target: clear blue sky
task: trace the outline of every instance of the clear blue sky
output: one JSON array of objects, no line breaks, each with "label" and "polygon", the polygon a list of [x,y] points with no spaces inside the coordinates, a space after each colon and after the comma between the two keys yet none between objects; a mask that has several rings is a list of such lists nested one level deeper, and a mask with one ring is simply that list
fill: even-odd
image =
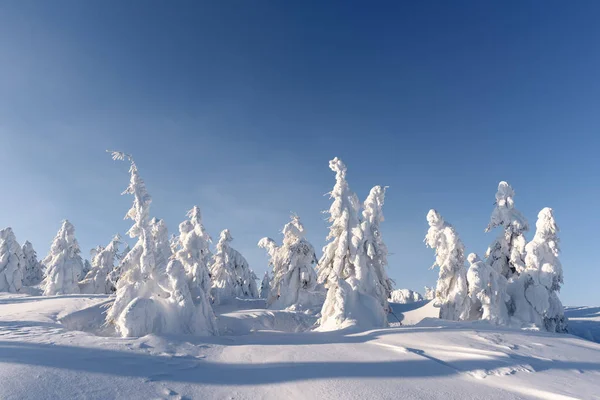
[{"label": "clear blue sky", "polygon": [[422,241],[427,229],[426,212],[434,207],[457,228],[469,252],[483,253],[498,232],[485,233],[498,181],[506,180],[516,189],[516,204],[534,226],[538,210],[553,206],[561,231],[565,284],[561,296],[565,304],[600,304],[599,232],[600,162],[598,157],[600,114],[600,1],[417,2],[225,1],[0,1],[0,159],[4,165],[0,203],[0,225],[13,227],[19,241],[30,240],[43,257],[62,219],[71,219],[84,253],[132,225],[122,220],[132,198],[119,195],[128,183],[127,164],[110,161],[106,148],[133,153],[154,201],[151,214],[165,219],[172,233],[194,204],[201,206],[206,227],[215,239],[222,228],[230,228],[235,242],[260,277],[268,260],[256,243],[264,235],[280,240],[280,231],[290,212],[299,213],[317,250],[324,245],[328,227],[321,212],[330,206],[326,194],[335,183],[327,161],[337,155],[347,163],[349,184],[362,200],[374,184],[388,185],[383,233],[391,253],[389,272],[399,286],[420,290],[435,283],[437,271],[427,270],[435,257]]}]

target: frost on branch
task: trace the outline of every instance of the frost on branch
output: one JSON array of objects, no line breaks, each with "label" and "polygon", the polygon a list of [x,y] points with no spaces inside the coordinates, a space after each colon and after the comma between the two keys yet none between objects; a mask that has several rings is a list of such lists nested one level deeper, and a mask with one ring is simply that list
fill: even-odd
[{"label": "frost on branch", "polygon": [[506,305],[508,298],[506,291],[507,282],[505,278],[490,266],[483,262],[474,252],[468,255],[468,261],[470,265],[467,275],[469,289],[469,296],[471,300],[471,306],[470,319],[475,320],[486,320],[498,325],[505,325],[508,321],[508,313]]},{"label": "frost on branch", "polygon": [[8,227],[0,231],[0,292],[8,292],[15,293],[20,291],[23,283],[23,273],[25,270],[25,259],[21,248],[17,242],[14,234],[12,228]]},{"label": "frost on branch", "polygon": [[562,266],[559,258],[559,240],[558,235],[559,229],[554,219],[553,209],[545,208],[539,212],[536,227],[536,232],[532,241],[527,244],[526,249],[527,255],[525,259],[526,267],[519,278],[510,284],[509,291],[511,298],[511,306],[514,311],[513,317],[514,321],[524,324],[531,324],[542,330],[562,333],[567,332],[567,322],[562,304],[558,296],[563,280]]},{"label": "frost on branch", "polygon": [[204,335],[214,333],[210,328],[212,322],[206,320],[194,304],[183,266],[178,260],[171,258],[171,250],[167,230],[163,221],[155,219],[151,220],[149,214],[151,198],[132,158],[124,153],[113,152],[113,159],[122,160],[127,158],[130,162],[130,184],[124,193],[133,195],[133,205],[125,217],[134,221],[133,225],[128,232],[129,236],[137,239],[137,243],[121,261],[115,301],[107,313],[107,323],[114,325],[118,333],[125,337],[142,336],[151,333],[191,334]]},{"label": "frost on branch", "polygon": [[313,246],[306,240],[304,227],[297,216],[292,216],[291,221],[284,226],[283,233],[284,237],[283,244],[279,247],[271,238],[263,238],[258,242],[258,246],[266,249],[270,257],[270,265],[273,271],[273,279],[269,284],[271,289],[270,294],[267,298],[267,305],[272,308],[281,309],[292,307],[296,309],[306,309],[319,305],[322,301],[321,292],[317,284],[317,277],[314,268],[317,261]]},{"label": "frost on branch", "polygon": [[222,304],[230,302],[238,298],[258,298],[258,289],[256,283],[257,278],[244,257],[236,250],[230,247],[230,243],[233,239],[228,229],[226,229],[221,232],[219,240],[216,247],[216,252],[213,257],[210,269],[212,282],[211,296],[215,304]]},{"label": "frost on branch", "polygon": [[77,241],[75,238],[75,227],[67,220],[65,219],[53,242],[49,253],[43,261],[46,269],[46,276],[43,282],[42,287],[45,295],[76,294],[80,293],[78,282],[83,276],[83,261],[80,255],[80,249]]},{"label": "frost on branch", "polygon": [[[321,311],[318,329],[323,331],[340,329],[355,325],[367,328],[387,326],[387,310],[383,305],[376,288],[379,278],[373,268],[373,262],[381,262],[380,254],[370,253],[376,258],[370,259],[367,253],[368,248],[380,244],[372,241],[372,230],[365,235],[364,229],[374,223],[378,224],[377,204],[373,205],[372,221],[368,221],[362,227],[359,217],[359,202],[357,196],[349,189],[346,179],[347,168],[340,159],[335,158],[328,163],[330,168],[336,175],[336,183],[330,194],[333,202],[329,210],[330,231],[327,239],[331,241],[323,248],[323,255],[318,266],[319,281],[327,286],[328,292]],[[383,302],[387,304],[387,295]]]},{"label": "frost on branch", "polygon": [[115,267],[115,262],[118,254],[120,241],[120,237],[117,233],[106,247],[99,246],[93,253],[91,270],[87,274],[84,279],[78,284],[82,293],[93,294],[109,294],[114,293],[115,289],[109,276]]},{"label": "frost on branch", "polygon": [[22,247],[22,250],[24,258],[24,263],[25,267],[23,277],[23,286],[31,286],[39,284],[43,280],[44,274],[43,267],[41,263],[37,258],[37,254],[32,245],[29,241],[25,241]]},{"label": "frost on branch", "polygon": [[498,227],[504,229],[490,246],[486,253],[487,263],[496,271],[502,274],[506,279],[510,279],[514,275],[518,276],[525,268],[525,250],[526,240],[524,236],[524,232],[528,231],[529,227],[528,223],[524,216],[514,207],[514,199],[515,193],[511,186],[506,182],[503,181],[499,183],[496,198],[495,207],[492,213],[486,232]]},{"label": "frost on branch", "polygon": [[425,238],[426,245],[435,250],[436,260],[432,267],[438,266],[440,270],[435,293],[435,301],[440,307],[440,318],[450,320],[465,320],[469,318],[470,304],[468,296],[467,284],[465,267],[464,246],[453,226],[446,222],[437,211],[432,209],[426,216],[430,227]]}]

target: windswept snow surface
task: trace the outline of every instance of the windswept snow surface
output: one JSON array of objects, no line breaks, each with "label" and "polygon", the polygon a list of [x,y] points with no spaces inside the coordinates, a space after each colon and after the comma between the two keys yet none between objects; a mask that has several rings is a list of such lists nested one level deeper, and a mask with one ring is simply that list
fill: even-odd
[{"label": "windswept snow surface", "polygon": [[[102,314],[112,299],[105,295],[26,296],[0,293],[0,399],[101,399],[112,398],[145,399],[435,399],[600,399],[600,344],[569,335],[502,329],[483,323],[446,322],[426,317],[437,310],[428,302],[400,305],[392,304],[395,313],[403,322],[402,326],[359,332],[290,332],[311,322],[309,315],[257,309],[264,306],[264,300],[241,303],[238,309],[216,308],[220,326],[227,325],[231,331],[221,336],[206,337],[149,335],[139,338],[124,338],[112,336],[109,328],[100,326]],[[425,318],[416,325],[407,325],[420,319]]]}]

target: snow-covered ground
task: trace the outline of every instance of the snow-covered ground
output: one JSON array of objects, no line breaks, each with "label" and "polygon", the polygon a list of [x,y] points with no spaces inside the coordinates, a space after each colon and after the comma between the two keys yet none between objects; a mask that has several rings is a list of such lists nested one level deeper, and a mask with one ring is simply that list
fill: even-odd
[{"label": "snow-covered ground", "polygon": [[[226,334],[218,337],[160,336],[151,335],[135,339],[111,336],[111,329],[101,326],[104,309],[111,299],[102,295],[78,295],[47,297],[0,294],[0,399],[104,399],[108,398],[147,399],[294,399],[365,399],[464,399],[468,398],[503,399],[530,398],[557,399],[600,399],[600,344],[572,336],[494,328],[484,323],[450,323],[431,318],[439,311],[426,302],[392,306],[401,323],[394,327],[363,332],[300,332],[313,324],[314,316],[301,313],[264,310],[261,301],[241,303],[218,309],[220,329]],[[568,308],[574,330],[584,326],[597,339],[598,308]]]}]

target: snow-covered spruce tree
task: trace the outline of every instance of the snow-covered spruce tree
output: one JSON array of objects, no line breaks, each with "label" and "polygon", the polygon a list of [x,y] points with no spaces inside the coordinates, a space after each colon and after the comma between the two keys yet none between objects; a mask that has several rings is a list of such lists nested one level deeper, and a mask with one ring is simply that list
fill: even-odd
[{"label": "snow-covered spruce tree", "polygon": [[21,247],[17,242],[11,227],[0,230],[0,292],[8,292],[15,293],[20,291],[23,284],[23,273],[25,270],[25,259]]},{"label": "snow-covered spruce tree", "polygon": [[346,167],[342,161],[336,157],[329,164],[330,169],[336,173],[336,183],[330,194],[333,202],[329,210],[330,231],[327,239],[331,241],[323,248],[323,255],[318,265],[318,272],[319,282],[325,284],[328,289],[327,295],[321,311],[318,330],[326,331],[340,329],[354,325],[360,325],[365,328],[387,326],[387,310],[382,306],[379,298],[372,295],[369,289],[370,282],[361,281],[357,278],[370,276],[366,268],[370,268],[364,248],[365,241],[359,219],[359,202],[357,196],[350,190],[346,180]]},{"label": "snow-covered spruce tree", "polygon": [[121,274],[123,261],[128,254],[132,250],[129,244],[125,242],[125,247],[122,252],[121,252],[116,255],[116,259],[118,262],[114,269],[108,274],[108,279],[113,287],[113,291],[117,290],[116,289],[117,283],[119,279]]},{"label": "snow-covered spruce tree", "polygon": [[549,208],[544,208],[539,212],[536,227],[536,232],[532,241],[527,244],[526,249],[527,254],[525,259],[526,267],[519,278],[509,285],[509,293],[511,297],[511,305],[514,310],[513,320],[518,323],[525,324],[532,324],[540,329],[561,333],[567,332],[567,321],[562,304],[558,296],[563,280],[563,274],[561,262],[558,258],[559,254],[559,240],[558,235],[559,229],[554,219],[553,210]]},{"label": "snow-covered spruce tree", "polygon": [[259,291],[259,297],[262,299],[268,299],[271,290],[270,286],[271,278],[268,271],[265,271],[265,272]]},{"label": "snow-covered spruce tree", "polygon": [[498,325],[505,325],[508,321],[508,313],[506,304],[509,299],[506,290],[507,280],[489,265],[483,262],[474,252],[468,255],[468,261],[470,264],[467,274],[469,296],[471,300],[470,320],[486,320]]},{"label": "snow-covered spruce tree", "polygon": [[135,222],[128,232],[130,237],[137,238],[137,243],[120,263],[121,275],[117,283],[116,299],[107,313],[107,323],[114,325],[118,333],[125,337],[142,336],[151,333],[190,334],[205,335],[212,334],[207,327],[211,325],[198,311],[193,302],[186,279],[184,270],[179,261],[172,257],[166,264],[170,250],[166,226],[158,220],[151,222],[149,214],[151,199],[144,182],[139,175],[137,167],[131,156],[118,152],[112,152],[114,160],[130,160],[130,184],[123,194],[131,194],[134,198],[133,205],[125,217]]},{"label": "snow-covered spruce tree", "polygon": [[211,282],[208,265],[211,255],[209,248],[211,240],[202,223],[200,209],[195,205],[187,214],[189,220],[182,222],[179,226],[179,233],[176,246],[171,247],[177,249],[176,257],[184,268],[189,289],[194,303],[199,312],[204,318],[208,322],[207,329],[216,334],[218,330],[216,319],[210,301]]},{"label": "snow-covered spruce tree", "polygon": [[363,219],[360,232],[363,236],[363,243],[361,247],[367,257],[366,259],[367,263],[366,268],[361,268],[357,270],[357,278],[361,283],[361,287],[364,292],[376,298],[378,298],[384,310],[389,311],[388,300],[393,289],[392,281],[388,277],[386,269],[387,263],[387,247],[383,241],[380,229],[380,223],[384,221],[383,210],[382,212],[386,188],[379,186],[375,186],[371,190],[364,204],[364,208],[362,213]]},{"label": "snow-covered spruce tree", "polygon": [[42,281],[44,276],[43,267],[41,263],[37,258],[37,254],[32,245],[30,241],[25,241],[22,247],[22,250],[24,258],[24,263],[25,267],[23,277],[23,286],[33,286],[38,284]]},{"label": "snow-covered spruce tree", "polygon": [[435,301],[440,307],[440,318],[450,320],[465,320],[469,318],[470,306],[467,284],[465,265],[464,246],[453,226],[446,222],[438,212],[432,209],[426,216],[430,227],[424,241],[427,246],[435,250],[436,260],[432,267],[439,266],[440,270],[435,293]]},{"label": "snow-covered spruce tree", "polygon": [[221,232],[219,241],[216,247],[216,252],[213,257],[210,269],[212,282],[211,296],[215,304],[221,304],[233,301],[236,298],[258,298],[259,294],[256,282],[257,277],[250,268],[248,263],[244,257],[236,250],[231,247],[230,243],[233,239],[228,229],[226,229]]},{"label": "snow-covered spruce tree", "polygon": [[499,183],[496,197],[495,207],[491,215],[490,221],[486,229],[486,233],[497,227],[501,227],[503,230],[495,240],[491,244],[486,253],[487,263],[507,279],[511,279],[514,275],[518,276],[525,268],[525,250],[526,240],[523,233],[529,230],[528,223],[524,216],[514,207],[514,199],[515,193],[511,186],[506,182],[503,181]]},{"label": "snow-covered spruce tree", "polygon": [[79,284],[81,293],[92,294],[110,294],[114,292],[115,288],[112,282],[109,278],[110,273],[114,270],[117,257],[119,251],[120,237],[117,233],[106,247],[99,246],[93,253],[92,262],[92,267],[83,280]]},{"label": "snow-covered spruce tree", "polygon": [[77,241],[75,237],[75,227],[67,220],[65,219],[53,242],[49,253],[42,262],[46,268],[46,274],[42,286],[45,295],[76,294],[80,293],[78,282],[83,276],[83,261],[80,255],[80,249]]},{"label": "snow-covered spruce tree", "polygon": [[317,276],[314,268],[317,262],[316,254],[312,245],[306,240],[304,227],[297,216],[292,216],[291,221],[285,225],[282,232],[284,236],[282,246],[277,246],[273,239],[265,237],[258,242],[258,246],[266,249],[270,257],[270,264],[273,270],[273,278],[271,282],[271,292],[267,299],[267,305],[272,308],[283,309],[290,307],[304,309],[316,306],[322,301],[317,290]]}]

